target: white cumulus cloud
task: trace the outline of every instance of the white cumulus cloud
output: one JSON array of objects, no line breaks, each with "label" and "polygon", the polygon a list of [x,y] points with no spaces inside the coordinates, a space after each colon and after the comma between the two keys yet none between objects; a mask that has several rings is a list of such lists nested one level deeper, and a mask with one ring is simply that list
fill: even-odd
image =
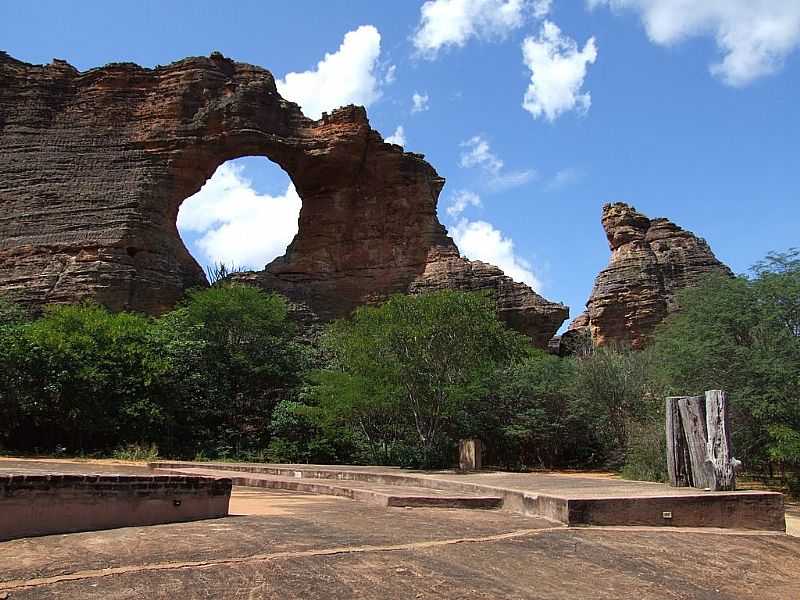
[{"label": "white cumulus cloud", "polygon": [[616,10],[629,9],[637,11],[640,15],[650,40],[659,45],[671,45],[695,36],[709,35],[713,37],[722,56],[721,60],[710,65],[710,71],[728,85],[743,86],[760,77],[774,73],[781,68],[787,56],[800,47],[800,1],[796,0],[587,0],[591,8],[606,4]]},{"label": "white cumulus cloud", "polygon": [[399,125],[395,130],[393,134],[385,139],[385,142],[388,143],[396,144],[401,146],[405,146],[406,140],[404,129],[402,125]]},{"label": "white cumulus cloud", "polygon": [[434,59],[441,48],[449,46],[462,47],[472,38],[483,39],[503,38],[510,32],[523,26],[529,15],[538,18],[544,17],[550,9],[551,0],[428,0],[421,6],[419,23],[412,40],[418,54],[426,58]]},{"label": "white cumulus cloud", "polygon": [[388,85],[393,84],[396,80],[396,65],[392,64],[386,70],[384,76],[384,83]]},{"label": "white cumulus cloud", "polygon": [[568,167],[558,171],[547,183],[544,188],[548,191],[554,191],[559,190],[579,182],[584,176],[584,172],[578,168]]},{"label": "white cumulus cloud", "polygon": [[489,142],[481,136],[474,136],[461,143],[461,147],[466,149],[462,151],[459,164],[463,168],[481,168],[488,176],[487,183],[490,188],[497,191],[522,185],[536,177],[536,172],[532,170],[516,171],[505,171],[504,162],[491,150]]},{"label": "white cumulus cloud", "polygon": [[478,207],[482,206],[480,197],[476,194],[467,190],[458,190],[453,196],[450,204],[446,210],[447,214],[452,217],[457,217],[469,206],[473,206]]},{"label": "white cumulus cloud", "polygon": [[567,111],[574,110],[584,115],[591,105],[591,94],[582,90],[588,65],[594,63],[598,54],[594,37],[590,38],[581,51],[574,40],[562,34],[558,26],[548,20],[542,24],[538,37],[526,37],[522,46],[524,64],[531,70],[531,80],[523,99],[523,108],[532,114],[534,118],[544,117],[551,122]]},{"label": "white cumulus cloud", "polygon": [[463,218],[450,232],[462,255],[471,260],[479,260],[499,267],[507,275],[516,281],[525,283],[538,292],[541,288],[541,282],[535,275],[530,263],[515,253],[513,240],[505,236],[490,223],[483,221],[470,221]]},{"label": "white cumulus cloud", "polygon": [[492,174],[496,174],[500,172],[504,165],[503,161],[496,156],[491,150],[488,142],[480,136],[474,136],[460,145],[468,149],[461,154],[460,161],[460,165],[465,168],[479,166]]},{"label": "white cumulus cloud", "polygon": [[314,70],[287,73],[284,78],[276,81],[277,89],[283,97],[300,105],[305,115],[314,119],[319,119],[322,113],[349,104],[369,106],[381,97],[381,84],[388,76],[393,80],[395,73],[392,67],[382,78],[379,63],[381,35],[373,25],[365,25],[346,34],[338,50],[333,53],[327,53]]},{"label": "white cumulus cloud", "polygon": [[429,97],[427,93],[421,94],[415,91],[412,96],[412,107],[411,112],[414,113],[421,112],[425,111],[429,109]]},{"label": "white cumulus cloud", "polygon": [[261,268],[275,258],[284,254],[287,246],[297,232],[301,201],[293,185],[289,184],[285,193],[279,196],[261,195],[254,190],[250,181],[244,177],[242,167],[229,163],[224,163],[198,192],[183,202],[178,213],[177,226],[182,233],[193,232],[201,235],[195,242],[207,264],[220,262],[256,268]]}]

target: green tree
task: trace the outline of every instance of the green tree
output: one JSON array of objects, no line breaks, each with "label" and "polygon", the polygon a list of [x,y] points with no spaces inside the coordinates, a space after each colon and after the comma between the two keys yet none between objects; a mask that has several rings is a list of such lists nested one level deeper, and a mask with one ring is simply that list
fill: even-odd
[{"label": "green tree", "polygon": [[163,455],[192,456],[199,452],[214,456],[241,455],[268,448],[272,410],[279,401],[293,396],[308,361],[307,346],[296,341],[294,323],[289,319],[286,300],[251,287],[225,284],[208,290],[192,292],[181,306],[158,319],[127,313],[112,313],[96,305],[48,307],[40,318],[26,322],[14,307],[0,306],[0,417],[3,421],[0,443],[11,448],[52,450],[60,446],[70,452],[105,451],[129,446],[148,447],[157,444]]},{"label": "green tree", "polygon": [[309,349],[296,339],[296,325],[289,319],[287,302],[283,297],[248,286],[236,284],[224,284],[203,290],[190,292],[182,305],[158,320],[153,332],[155,345],[162,349],[170,369],[170,378],[164,382],[163,396],[173,415],[172,424],[168,435],[177,452],[184,454],[194,451],[217,456],[236,456],[267,447],[270,435],[269,426],[272,411],[279,401],[290,397],[309,361]]},{"label": "green tree", "polygon": [[319,411],[328,422],[344,419],[360,428],[371,445],[388,447],[400,436],[419,447],[419,464],[428,466],[444,460],[450,434],[456,433],[459,413],[486,394],[488,381],[498,365],[521,353],[526,344],[523,337],[507,329],[497,318],[493,301],[485,295],[450,291],[442,291],[418,296],[394,296],[379,306],[369,306],[358,308],[350,319],[337,321],[327,331],[323,343],[333,362],[329,371],[317,375]]},{"label": "green tree", "polygon": [[785,253],[773,253],[754,267],[752,277],[710,277],[698,287],[684,291],[678,298],[681,310],[665,322],[657,333],[655,347],[662,374],[672,393],[696,395],[708,389],[725,389],[730,393],[732,407],[734,450],[749,469],[770,469],[774,463],[782,467],[798,465],[797,441],[800,437],[800,251],[792,250]]},{"label": "green tree", "polygon": [[48,307],[38,320],[14,326],[13,339],[4,334],[5,391],[16,398],[19,414],[15,445],[22,448],[63,446],[73,452],[104,447],[118,442],[135,441],[150,436],[163,415],[150,392],[166,366],[147,343],[149,320],[145,317],[124,313],[113,314],[99,306],[89,305]]},{"label": "green tree", "polygon": [[0,449],[9,446],[12,435],[17,431],[20,426],[22,398],[26,386],[23,385],[25,378],[19,367],[25,362],[24,344],[22,342],[25,322],[28,316],[22,308],[15,304],[0,297],[0,421],[3,425],[0,429]]},{"label": "green tree", "polygon": [[489,459],[500,465],[515,468],[547,468],[590,464],[599,452],[599,445],[588,422],[583,418],[572,396],[572,385],[575,375],[575,361],[556,357],[541,350],[531,349],[525,357],[497,371],[489,398],[470,414],[476,428],[483,428]]},{"label": "green tree", "polygon": [[629,444],[631,424],[648,416],[653,405],[660,396],[659,386],[652,379],[653,363],[651,350],[634,351],[628,348],[602,347],[585,356],[576,359],[574,386],[575,408],[592,427],[604,447],[611,464],[621,464]]},{"label": "green tree", "polygon": [[337,458],[335,444],[336,440],[329,440],[310,417],[308,407],[300,401],[287,399],[281,401],[273,410],[270,426],[271,439],[268,450],[268,457],[271,462],[312,463],[320,463],[329,464],[335,462]]}]

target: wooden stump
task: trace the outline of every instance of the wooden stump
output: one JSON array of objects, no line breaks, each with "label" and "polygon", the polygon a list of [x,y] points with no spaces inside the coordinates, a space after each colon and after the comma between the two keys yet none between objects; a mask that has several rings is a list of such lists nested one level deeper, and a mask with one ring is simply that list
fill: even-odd
[{"label": "wooden stump", "polygon": [[481,440],[477,439],[463,439],[459,441],[459,470],[466,471],[480,470],[482,466],[481,456],[482,450]]},{"label": "wooden stump", "polygon": [[732,454],[727,396],[722,390],[706,391],[705,396],[691,396],[667,397],[666,404],[667,468],[671,486],[707,488],[713,491],[735,491],[735,473],[741,464]]},{"label": "wooden stump", "polygon": [[692,485],[690,456],[682,423],[678,403],[681,397],[667,397],[666,402],[666,428],[667,450],[667,466],[670,484],[674,487],[688,487]]},{"label": "wooden stump", "polygon": [[735,490],[735,471],[738,461],[733,458],[730,436],[730,427],[727,395],[722,390],[711,390],[705,392],[706,408],[706,423],[708,434],[706,461],[707,485],[713,491],[723,490],[728,491]]},{"label": "wooden stump", "polygon": [[687,396],[678,398],[678,405],[686,441],[691,475],[691,486],[699,488],[708,487],[705,463],[707,456],[707,439],[705,402],[703,396]]}]

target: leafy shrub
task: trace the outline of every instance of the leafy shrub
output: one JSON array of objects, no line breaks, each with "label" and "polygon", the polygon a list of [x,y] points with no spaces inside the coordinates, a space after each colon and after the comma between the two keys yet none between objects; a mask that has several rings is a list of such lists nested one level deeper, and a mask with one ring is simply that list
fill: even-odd
[{"label": "leafy shrub", "polygon": [[576,408],[571,392],[571,386],[575,373],[574,361],[562,359],[539,350],[531,349],[524,357],[497,371],[492,384],[492,392],[479,406],[473,407],[463,418],[470,424],[464,427],[468,435],[481,437],[485,441],[487,462],[515,469],[548,468],[591,463],[598,446],[588,425]]},{"label": "leafy shrub", "polygon": [[154,444],[169,456],[191,457],[201,451],[210,457],[231,457],[255,452],[268,446],[270,417],[275,404],[292,393],[306,367],[308,352],[297,340],[284,298],[244,286],[225,285],[191,293],[180,307],[158,319],[122,312],[114,314],[97,305],[47,307],[42,317],[28,322],[14,307],[0,306],[0,416],[5,426],[0,431],[0,445],[23,450],[63,451],[70,454],[101,450],[122,455],[141,455],[135,448],[149,448]]},{"label": "leafy shrub", "polygon": [[629,441],[624,464],[621,473],[624,478],[635,480],[663,482],[667,480],[666,463],[666,441],[664,424],[663,420],[648,419],[632,422],[629,427]]},{"label": "leafy shrub", "polygon": [[156,461],[159,457],[159,452],[156,444],[143,445],[139,444],[129,444],[126,446],[118,448],[113,452],[112,457],[118,460],[133,461]]},{"label": "leafy shrub", "polygon": [[403,448],[403,459],[420,467],[452,463],[453,436],[458,434],[458,414],[487,394],[487,384],[497,366],[521,352],[525,344],[522,337],[507,329],[497,318],[493,302],[487,296],[453,291],[441,291],[417,296],[394,296],[380,306],[368,306],[357,309],[351,319],[334,322],[325,334],[324,345],[331,359],[331,367],[313,376],[317,423],[329,429],[348,428],[357,433],[357,438],[370,449],[373,462],[394,461],[397,450]]},{"label": "leafy shrub", "polygon": [[636,351],[623,347],[602,347],[583,357],[576,359],[573,392],[575,400],[575,410],[593,431],[600,443],[607,462],[607,466],[616,467],[625,463],[625,451],[629,446],[631,424],[649,416],[652,404],[648,399],[661,397],[660,387],[653,377],[654,364],[652,352],[648,350]]},{"label": "leafy shrub", "polygon": [[697,287],[684,290],[678,297],[680,310],[660,327],[655,340],[655,349],[661,374],[672,393],[698,394],[708,389],[726,389],[731,400],[734,452],[744,463],[745,469],[768,471],[774,463],[781,468],[797,461],[797,441],[800,437],[800,251],[792,250],[782,254],[771,254],[754,268],[753,277],[710,277]]}]

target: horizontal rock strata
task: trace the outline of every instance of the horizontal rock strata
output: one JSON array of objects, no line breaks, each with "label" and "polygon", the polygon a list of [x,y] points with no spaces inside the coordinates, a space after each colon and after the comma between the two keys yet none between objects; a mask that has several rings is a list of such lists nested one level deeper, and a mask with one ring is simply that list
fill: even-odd
[{"label": "horizontal rock strata", "polygon": [[360,304],[383,299],[389,294],[445,288],[490,290],[505,321],[543,345],[569,313],[564,306],[549,302],[524,285],[514,282],[495,267],[463,259],[436,216],[437,199],[445,182],[422,157],[385,142],[370,126],[364,108],[351,106],[338,109],[316,121],[305,118],[299,107],[278,95],[272,73],[262,68],[232,61],[216,53],[149,70],[126,62],[80,72],[61,60],[42,66],[26,64],[0,52],[0,204],[5,209],[0,216],[0,291],[30,306],[92,299],[109,307],[157,314],[172,307],[189,287],[207,285],[202,269],[187,251],[175,228],[179,205],[198,190],[222,162],[248,155],[263,156],[281,166],[289,175],[302,199],[298,233],[284,254],[259,272],[236,276],[305,304],[324,320],[342,316]]},{"label": "horizontal rock strata", "polygon": [[576,319],[570,327],[570,337],[576,337],[587,328],[595,345],[628,344],[635,348],[644,347],[656,327],[670,313],[677,309],[675,298],[678,290],[698,284],[702,278],[713,272],[732,276],[730,269],[716,258],[706,241],[664,218],[650,219],[625,203],[614,203],[603,206],[602,222],[612,254],[609,264],[597,277],[585,313]]}]

